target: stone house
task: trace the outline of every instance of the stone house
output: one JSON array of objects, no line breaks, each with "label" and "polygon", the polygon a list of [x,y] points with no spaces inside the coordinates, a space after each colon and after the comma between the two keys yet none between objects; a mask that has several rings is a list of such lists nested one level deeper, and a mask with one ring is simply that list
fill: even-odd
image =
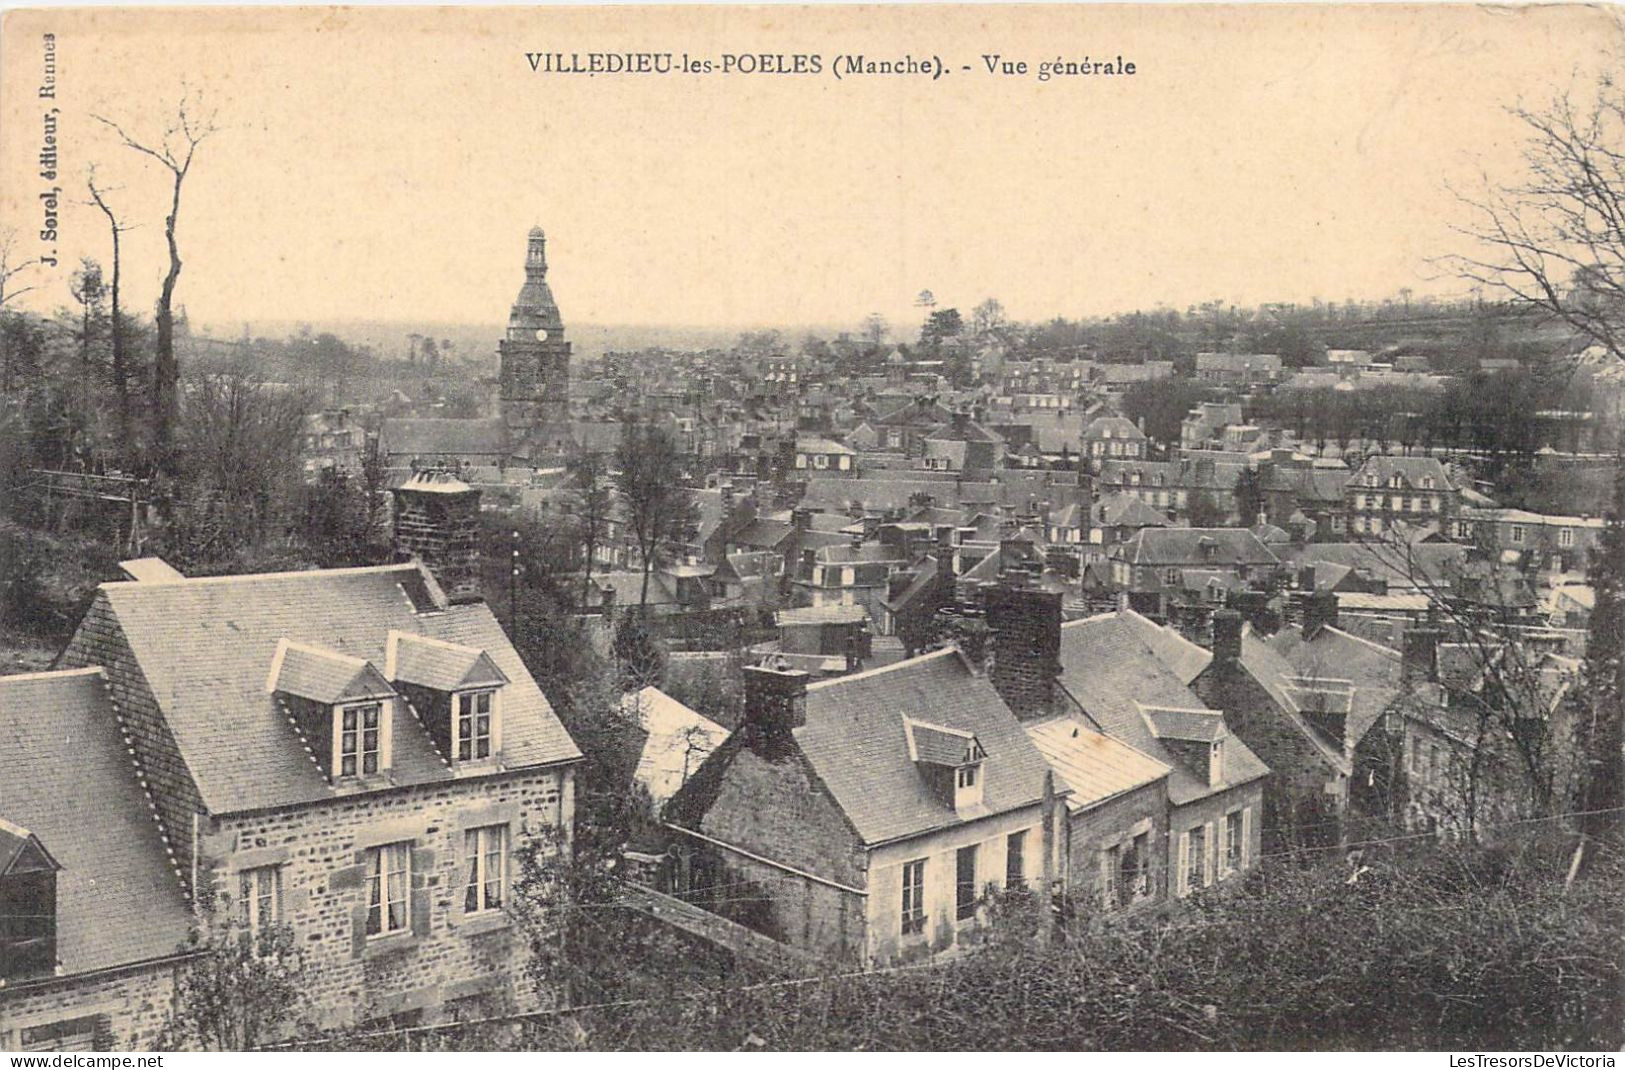
[{"label": "stone house", "polygon": [[1121,416],[1101,416],[1091,421],[1083,431],[1082,438],[1084,452],[1091,462],[1097,465],[1106,458],[1129,459],[1143,459],[1146,455],[1147,437],[1143,430],[1133,422]]},{"label": "stone house", "polygon": [[[1480,637],[1447,641],[1439,628],[1419,627],[1405,633],[1408,698],[1404,711],[1405,822],[1407,827],[1449,835],[1491,835],[1495,825],[1568,809],[1580,775],[1581,752],[1575,741],[1576,721],[1585,708],[1575,694],[1582,666],[1576,660],[1533,647]],[[1543,801],[1537,795],[1531,771],[1551,797]]]},{"label": "stone house", "polygon": [[872,966],[919,959],[971,940],[983,920],[988,886],[1047,888],[1056,868],[1054,818],[1060,787],[994,685],[955,649],[946,649],[874,670],[813,683],[804,671],[747,667],[744,722],[675,795],[663,815],[679,841],[678,892],[702,904],[709,900],[781,942],[836,960]]},{"label": "stone house", "polygon": [[1302,844],[1321,846],[1339,843],[1353,775],[1353,754],[1345,742],[1354,686],[1346,679],[1303,675],[1244,623],[1239,612],[1225,608],[1214,615],[1212,661],[1192,683],[1192,688],[1207,704],[1223,708],[1233,731],[1270,766],[1272,774],[1265,788],[1262,815],[1266,845],[1271,851]]},{"label": "stone house", "polygon": [[186,959],[183,946],[193,921],[181,873],[173,858],[139,759],[130,754],[130,726],[114,699],[104,669],[94,667],[0,677],[0,766],[7,770],[0,794],[0,915],[18,919],[0,927],[0,1051],[152,1049],[173,997],[175,967]]},{"label": "stone house", "polygon": [[1558,573],[1585,572],[1605,526],[1602,517],[1545,515],[1514,509],[1464,507],[1454,519],[1447,534],[1456,539],[1473,545],[1488,554],[1498,556],[1510,552],[1529,564],[1531,571]]},{"label": "stone house", "polygon": [[1229,590],[1234,586],[1268,582],[1280,568],[1280,560],[1251,530],[1238,528],[1195,528],[1143,527],[1108,552],[1115,586],[1128,594],[1130,604],[1139,611],[1164,618],[1189,599],[1187,573],[1198,573],[1203,582],[1215,577],[1221,580],[1220,592]]},{"label": "stone house", "polygon": [[[1105,903],[1127,905],[1179,897],[1224,882],[1255,866],[1259,858],[1263,783],[1270,770],[1228,726],[1230,713],[1206,705],[1188,686],[1206,663],[1207,653],[1170,630],[1127,610],[1060,624],[1058,608],[1048,611],[1044,629],[1057,631],[1053,714],[1065,723],[1058,732],[1053,719],[1031,726],[1058,770],[1073,769],[1068,784],[1070,887],[1080,896],[1093,887]],[[1085,751],[1102,767],[1098,777],[1075,769]],[[1020,650],[999,639],[994,661],[1018,658]],[[1113,747],[1089,739],[1089,732],[1109,738]]]},{"label": "stone house", "polygon": [[1410,531],[1449,532],[1451,520],[1460,510],[1461,490],[1437,458],[1376,455],[1367,459],[1360,469],[1346,479],[1344,492],[1349,531],[1356,537],[1381,535],[1394,529],[1397,522]]},{"label": "stone house", "polygon": [[99,669],[152,802],[151,812],[186,903],[209,903],[248,932],[270,924],[289,926],[306,959],[311,1007],[324,1025],[444,1019],[499,1006],[544,1004],[553,994],[533,990],[523,971],[526,944],[503,909],[512,888],[514,851],[528,840],[570,835],[579,752],[484,602],[451,600],[434,574],[417,562],[393,566],[224,577],[158,579],[103,584],[59,663],[66,669]]}]

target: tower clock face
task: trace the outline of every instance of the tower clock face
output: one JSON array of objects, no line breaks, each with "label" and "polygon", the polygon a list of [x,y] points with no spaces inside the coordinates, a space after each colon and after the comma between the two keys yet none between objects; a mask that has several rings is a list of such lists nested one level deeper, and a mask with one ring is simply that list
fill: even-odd
[{"label": "tower clock face", "polygon": [[549,336],[547,329],[543,328],[535,330],[535,336],[538,341],[546,341]]}]

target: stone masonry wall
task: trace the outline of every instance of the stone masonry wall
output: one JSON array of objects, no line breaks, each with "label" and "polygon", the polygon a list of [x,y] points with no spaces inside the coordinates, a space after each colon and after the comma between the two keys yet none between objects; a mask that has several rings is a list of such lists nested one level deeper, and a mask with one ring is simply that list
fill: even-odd
[{"label": "stone masonry wall", "polygon": [[41,1034],[50,1034],[52,1026],[87,1017],[96,1018],[97,1050],[152,1050],[172,1003],[175,965],[167,962],[78,978],[68,978],[28,985],[0,993],[0,1050],[13,1051],[50,1044]]},{"label": "stone masonry wall", "polygon": [[[434,1022],[452,1001],[474,997],[510,999],[520,1010],[549,1003],[553,993],[533,991],[523,972],[528,953],[524,938],[505,913],[464,915],[464,831],[473,827],[505,825],[509,836],[507,903],[518,871],[515,852],[527,839],[550,836],[562,823],[567,829],[573,813],[573,771],[556,768],[437,784],[385,794],[372,793],[315,805],[219,818],[204,845],[215,885],[233,910],[240,870],[269,865],[282,866],[281,913],[305,958],[308,979],[306,1011],[322,1026],[345,1025],[416,1012]],[[410,931],[398,935],[366,937],[368,849],[397,841],[412,843]]]}]

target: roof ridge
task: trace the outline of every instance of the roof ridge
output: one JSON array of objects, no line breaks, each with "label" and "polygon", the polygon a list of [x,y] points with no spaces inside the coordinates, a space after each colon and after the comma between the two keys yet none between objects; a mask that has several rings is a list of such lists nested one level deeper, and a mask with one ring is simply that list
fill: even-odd
[{"label": "roof ridge", "polygon": [[943,648],[914,657],[860,672],[831,678],[809,684],[807,691],[821,690],[836,685],[873,677],[902,668],[918,665],[935,658],[958,654],[958,647],[948,646]]},{"label": "roof ridge", "polygon": [[24,673],[0,675],[0,686],[8,683],[93,675],[105,675],[105,670],[100,664],[78,668],[42,670]]},{"label": "roof ridge", "polygon": [[1372,648],[1386,655],[1396,658],[1403,657],[1399,651],[1370,639],[1344,630],[1332,625],[1326,625],[1325,630],[1341,635]]},{"label": "roof ridge", "polygon": [[328,578],[361,574],[383,574],[398,571],[415,570],[419,567],[415,561],[373,566],[359,566],[330,569],[307,569],[265,573],[234,574],[217,576],[182,577],[178,579],[108,581],[98,585],[98,589],[170,587],[185,584],[200,585],[205,584],[284,579],[298,577],[318,577]]}]

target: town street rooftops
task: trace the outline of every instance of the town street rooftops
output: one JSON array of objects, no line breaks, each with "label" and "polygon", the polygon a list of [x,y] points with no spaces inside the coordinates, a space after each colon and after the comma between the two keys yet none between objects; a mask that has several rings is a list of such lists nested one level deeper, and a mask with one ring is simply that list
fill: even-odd
[{"label": "town street rooftops", "polygon": [[1168,777],[1171,773],[1170,767],[1119,741],[1092,729],[1074,718],[1058,718],[1027,725],[1027,732],[1035,747],[1073,792],[1066,800],[1070,811],[1086,809],[1124,793]]},{"label": "town street rooftops", "polygon": [[142,787],[102,671],[94,668],[0,677],[0,818],[33,834],[57,863],[57,954],[64,974],[71,975],[164,957],[176,952],[186,939],[192,917],[149,799]]},{"label": "town street rooftops", "polygon": [[[974,736],[986,753],[983,763],[983,803],[990,814],[1037,804],[1043,795],[1047,764],[986,677],[973,673],[957,650],[946,649],[882,668],[811,684],[807,692],[806,724],[793,732],[797,745],[865,843],[875,844],[959,823],[953,808],[934,793],[911,759],[904,718],[910,717]],[[1056,782],[1058,794],[1066,786]]]},{"label": "town street rooftops", "polygon": [[383,420],[380,431],[381,452],[390,455],[434,456],[447,455],[481,455],[500,456],[507,452],[505,427],[500,419],[397,418]]},{"label": "town street rooftops", "polygon": [[[425,575],[416,563],[390,566],[102,585],[84,622],[63,657],[68,665],[96,664],[108,657],[108,626],[115,621],[129,643],[134,660],[113,659],[108,671],[127,674],[126,685],[151,692],[208,811],[219,814],[331,799],[340,794],[309,755],[266,680],[284,639],[385,667],[392,632],[480,649],[510,682],[503,691],[503,765],[507,769],[577,760],[581,755],[485,603],[449,606],[424,598]],[[399,785],[450,780],[454,776],[404,703],[394,703],[392,782]]]}]

